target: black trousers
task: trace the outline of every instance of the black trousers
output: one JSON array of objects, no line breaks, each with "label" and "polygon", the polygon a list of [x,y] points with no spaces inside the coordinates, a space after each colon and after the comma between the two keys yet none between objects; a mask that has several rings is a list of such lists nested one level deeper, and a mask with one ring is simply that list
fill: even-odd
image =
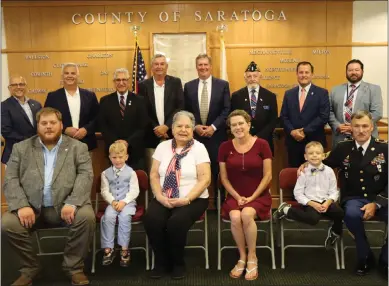
[{"label": "black trousers", "polygon": [[344,212],[342,208],[338,205],[336,203],[332,203],[328,208],[326,213],[320,213],[316,211],[313,207],[309,206],[303,206],[303,209],[295,208],[290,208],[287,213],[286,217],[300,222],[306,223],[310,225],[316,225],[321,219],[326,218],[332,219],[334,223],[332,229],[336,234],[340,235],[342,231],[342,221],[344,216]]},{"label": "black trousers", "polygon": [[288,166],[292,168],[297,168],[301,166],[305,161],[304,155],[305,153],[305,145],[308,143],[304,141],[300,142],[294,141],[296,142],[290,142],[286,145],[288,153]]},{"label": "black trousers", "polygon": [[208,199],[202,199],[198,198],[188,205],[171,209],[166,208],[155,199],[152,200],[143,219],[145,229],[149,239],[150,243],[155,255],[155,267],[160,268],[168,266],[185,266],[184,256],[184,252],[187,239],[187,234],[192,225],[197,221],[206,210],[208,206]]}]

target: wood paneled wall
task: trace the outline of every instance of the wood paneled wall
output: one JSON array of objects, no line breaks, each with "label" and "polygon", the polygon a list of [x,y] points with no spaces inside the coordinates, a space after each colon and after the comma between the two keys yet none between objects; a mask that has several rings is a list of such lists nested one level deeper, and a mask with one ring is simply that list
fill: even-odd
[{"label": "wood paneled wall", "polygon": [[[61,68],[52,67],[65,62],[74,62],[89,65],[80,69],[81,87],[90,88],[113,88],[112,75],[116,68],[125,67],[132,71],[134,40],[130,27],[134,25],[141,25],[141,30],[138,39],[144,56],[147,69],[150,75],[151,33],[168,33],[207,32],[209,41],[208,48],[213,59],[213,74],[219,77],[219,35],[215,27],[222,23],[228,24],[228,30],[225,34],[228,74],[232,93],[244,85],[243,74],[248,64],[253,60],[258,64],[264,76],[279,76],[279,80],[262,80],[263,87],[273,84],[292,85],[296,83],[295,72],[268,72],[266,68],[294,68],[297,63],[281,63],[280,59],[305,60],[311,61],[315,67],[315,74],[323,78],[314,81],[317,85],[328,88],[345,81],[344,72],[346,62],[351,58],[352,34],[352,1],[245,2],[199,1],[178,3],[178,1],[73,1],[69,3],[65,1],[3,1],[5,30],[7,48],[2,51],[8,54],[9,73],[25,75],[30,89],[43,91],[29,95],[44,104],[47,92],[61,87],[60,80]],[[276,50],[289,50],[292,54],[282,55],[262,55],[249,53],[253,50]],[[285,88],[272,87],[268,88],[276,93],[280,109]],[[25,55],[47,55],[49,59],[29,60],[25,59]],[[113,54],[108,58],[88,58],[89,54],[102,53]],[[52,72],[52,77],[33,77],[31,72]],[[98,24],[98,13],[107,13],[107,23]],[[94,15],[95,20],[94,24],[86,24],[84,18],[87,13]],[[111,14],[121,12],[121,23],[113,23]],[[170,19],[166,22],[161,22],[158,15],[162,12],[167,12]],[[260,11],[262,16],[261,20],[255,21],[251,15],[254,10]],[[264,14],[269,10],[274,11],[274,20],[267,21]],[[77,13],[81,15],[75,18],[82,23],[78,25],[72,24],[72,16]],[[314,49],[327,50],[329,54],[313,54]],[[174,11],[179,11],[180,17],[176,22],[172,21]],[[225,20],[218,21],[219,10],[223,12]],[[142,24],[138,12],[147,13]],[[109,92],[105,90],[97,93],[99,99]],[[286,20],[277,20],[282,10]],[[241,10],[249,10],[246,21]],[[196,21],[195,11],[201,15],[201,21]],[[130,24],[126,12],[133,12]],[[235,10],[238,20],[232,18]],[[209,11],[213,21],[206,15]],[[259,17],[257,11],[254,18]],[[108,75],[100,75],[108,71]]]}]

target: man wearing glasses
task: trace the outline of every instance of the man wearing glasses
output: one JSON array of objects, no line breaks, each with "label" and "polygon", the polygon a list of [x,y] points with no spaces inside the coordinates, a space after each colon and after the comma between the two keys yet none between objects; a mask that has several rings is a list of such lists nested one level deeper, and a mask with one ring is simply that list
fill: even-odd
[{"label": "man wearing glasses", "polygon": [[148,122],[147,109],[143,97],[135,94],[129,91],[129,71],[123,67],[115,71],[113,81],[116,91],[101,98],[100,103],[100,113],[99,117],[100,127],[105,144],[106,153],[108,156],[108,148],[112,143],[121,141],[127,145],[129,157],[127,164],[134,169],[141,169],[145,170],[144,153],[144,135]]},{"label": "man wearing glasses", "polygon": [[2,156],[1,161],[3,164],[7,164],[14,144],[31,137],[36,134],[36,114],[42,107],[39,102],[29,98],[26,96],[27,86],[26,80],[21,76],[14,76],[10,78],[10,82],[8,88],[12,96],[1,103],[1,133],[5,141],[5,147]]}]

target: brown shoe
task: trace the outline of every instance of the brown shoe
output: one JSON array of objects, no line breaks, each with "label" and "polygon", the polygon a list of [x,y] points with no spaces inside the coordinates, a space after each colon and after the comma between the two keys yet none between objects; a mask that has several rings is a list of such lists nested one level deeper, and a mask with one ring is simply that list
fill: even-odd
[{"label": "brown shoe", "polygon": [[12,286],[31,286],[32,284],[32,279],[22,274],[21,275],[15,282],[14,280],[14,283],[10,285]]},{"label": "brown shoe", "polygon": [[73,285],[89,285],[90,282],[89,281],[86,275],[82,272],[78,272],[78,273],[73,274],[71,278],[72,284]]}]

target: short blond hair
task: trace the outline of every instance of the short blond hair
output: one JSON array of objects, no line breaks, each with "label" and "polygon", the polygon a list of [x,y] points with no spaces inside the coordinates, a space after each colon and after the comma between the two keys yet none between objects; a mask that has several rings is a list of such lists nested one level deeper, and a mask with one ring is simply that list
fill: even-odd
[{"label": "short blond hair", "polygon": [[324,154],[324,148],[322,144],[320,142],[316,141],[312,141],[308,143],[305,147],[305,154],[309,148],[313,147],[317,147],[321,148],[321,149]]},{"label": "short blond hair", "polygon": [[112,144],[111,144],[109,148],[109,154],[120,154],[127,155],[127,148],[125,144],[121,142],[116,142]]}]

